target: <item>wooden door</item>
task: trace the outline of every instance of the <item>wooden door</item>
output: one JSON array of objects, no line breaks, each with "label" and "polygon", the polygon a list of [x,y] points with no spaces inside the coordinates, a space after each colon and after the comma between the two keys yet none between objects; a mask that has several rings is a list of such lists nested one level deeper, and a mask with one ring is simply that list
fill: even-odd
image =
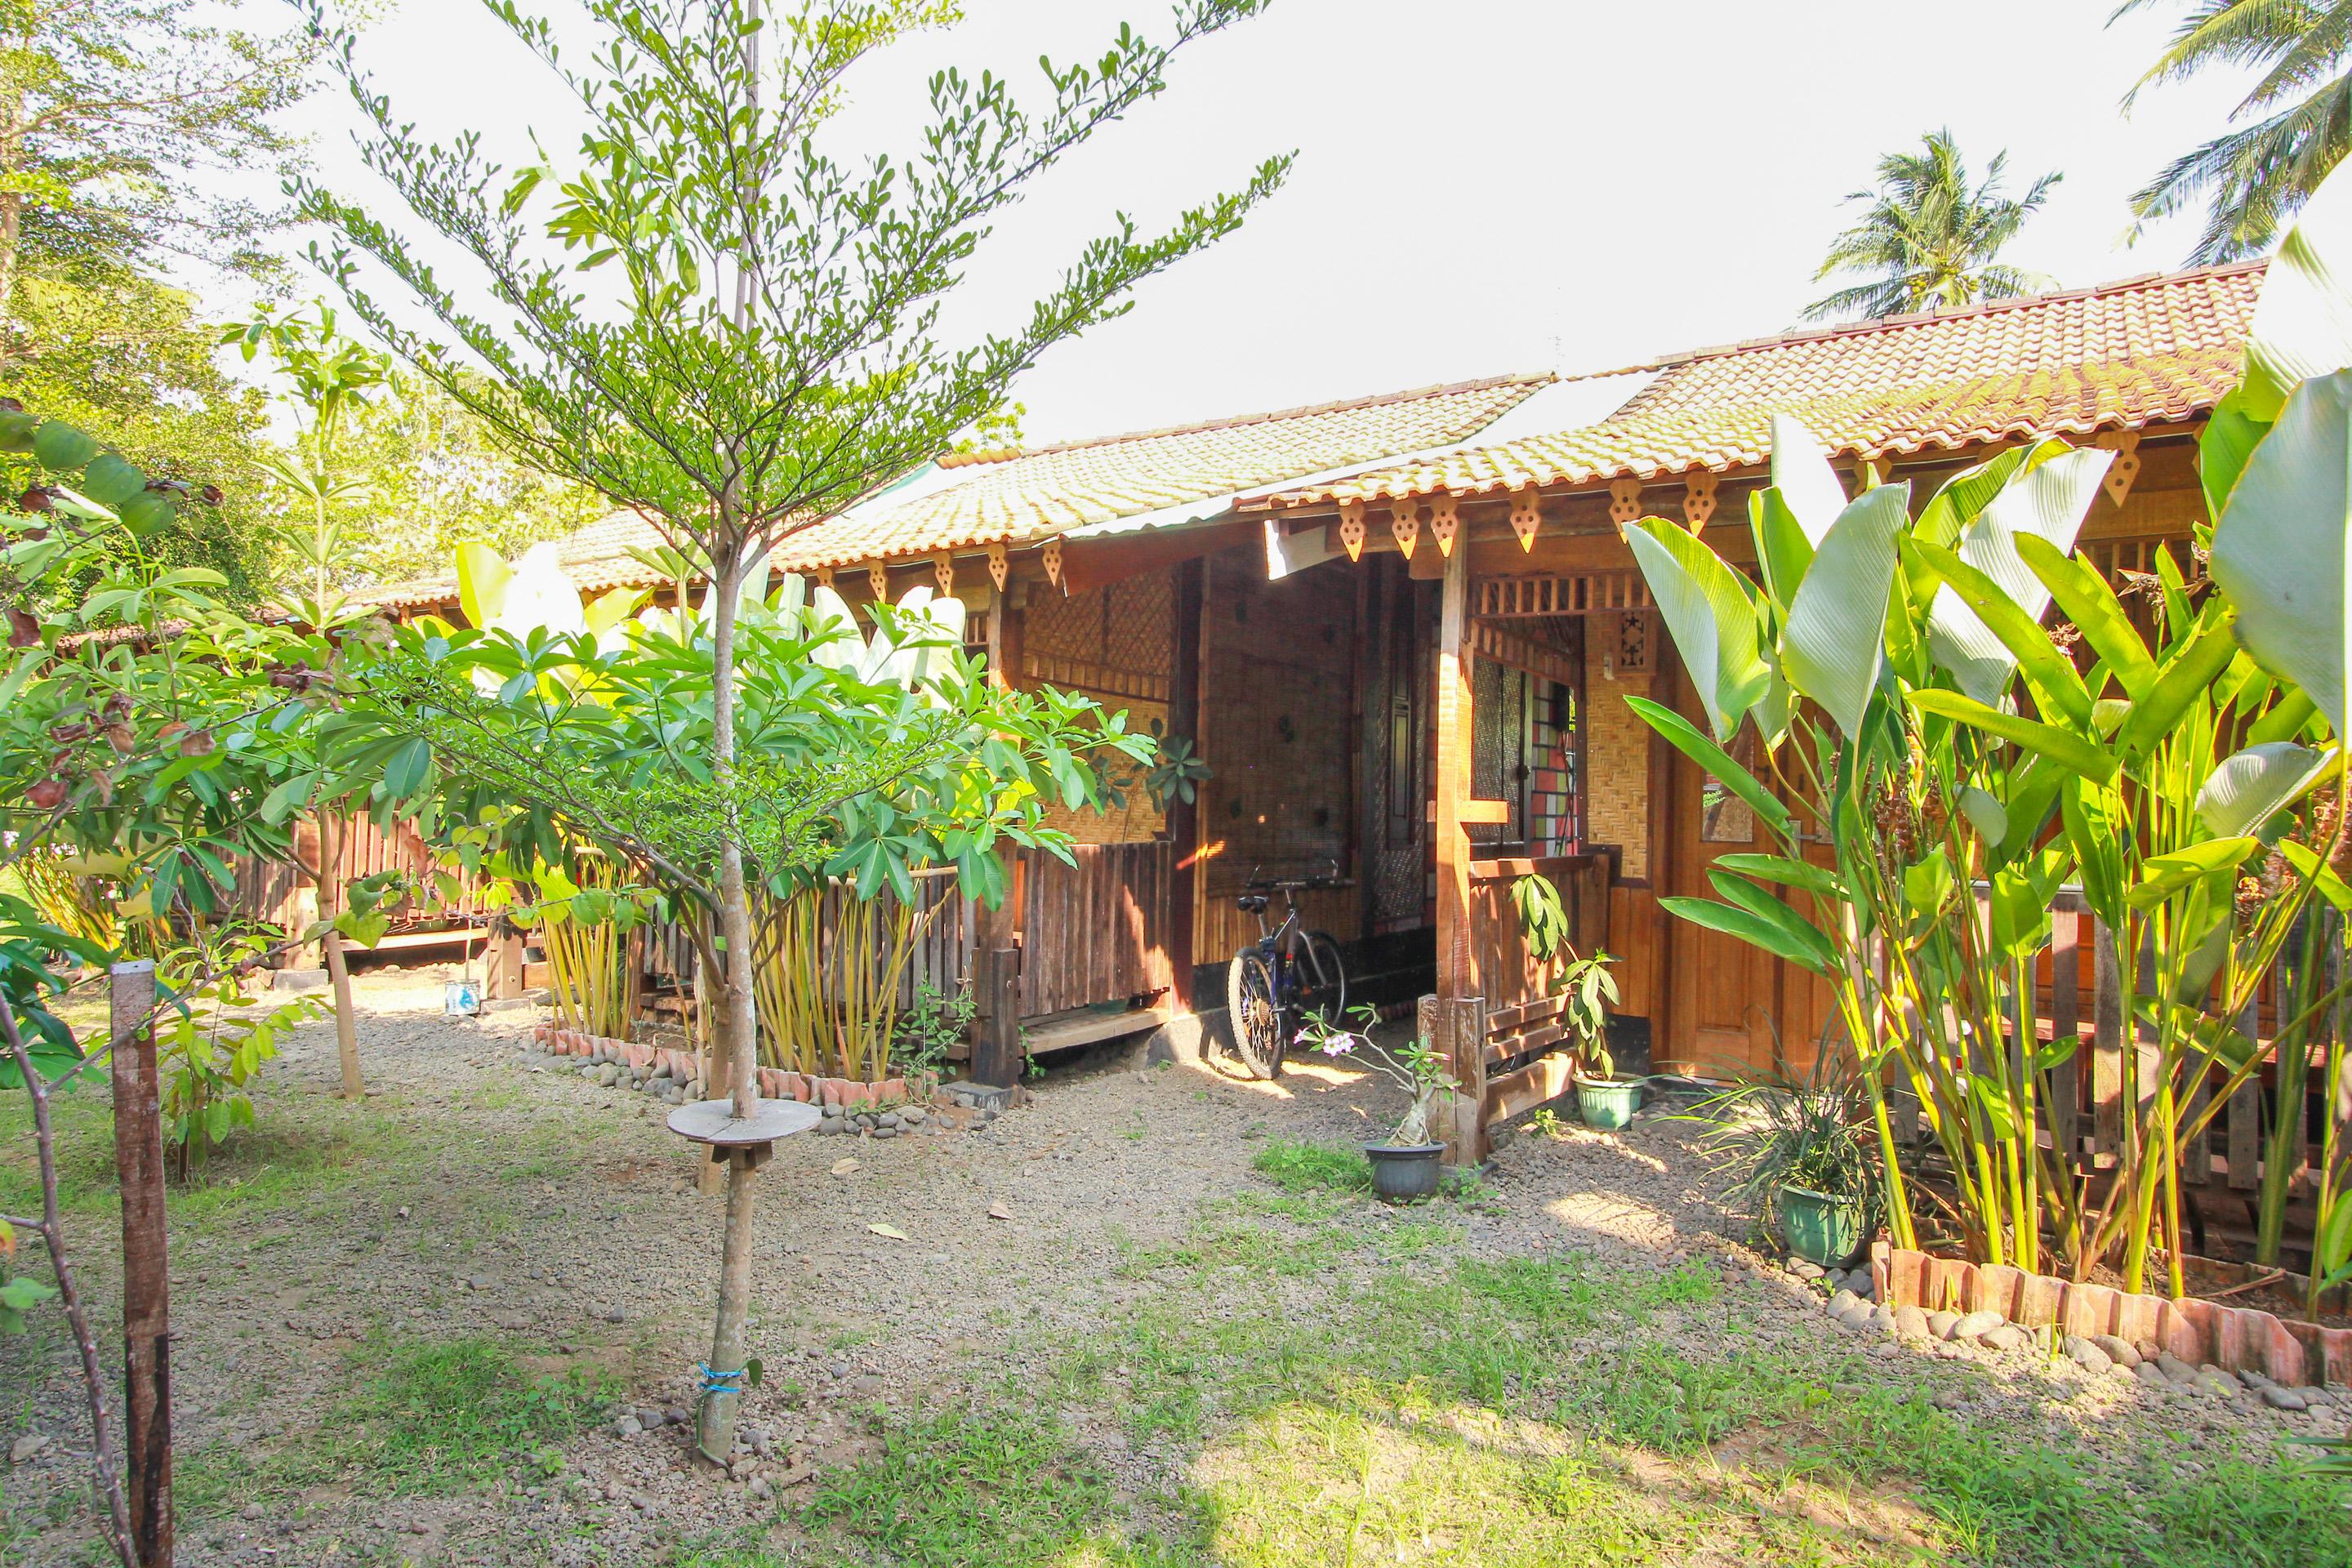
[{"label": "wooden door", "polygon": [[[1740,1068],[1769,1065],[1780,1009],[1780,963],[1745,941],[1670,916],[1666,931],[1666,983],[1671,991],[1664,1040],[1653,1043],[1655,1068],[1723,1078]],[[1673,756],[1665,831],[1670,840],[1661,891],[1668,895],[1716,899],[1707,873],[1719,855],[1771,849],[1750,807],[1726,791],[1678,751]],[[1688,679],[1678,660],[1671,662],[1675,706],[1696,723],[1706,724]],[[1746,763],[1756,763],[1757,735],[1750,727],[1736,736],[1728,750]]]}]

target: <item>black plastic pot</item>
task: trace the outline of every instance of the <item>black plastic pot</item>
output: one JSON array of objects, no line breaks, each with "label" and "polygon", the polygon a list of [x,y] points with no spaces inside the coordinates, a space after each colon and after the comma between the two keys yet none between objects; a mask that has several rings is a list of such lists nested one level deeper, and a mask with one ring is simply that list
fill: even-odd
[{"label": "black plastic pot", "polygon": [[1415,1145],[1369,1143],[1362,1146],[1371,1166],[1374,1192],[1384,1203],[1398,1204],[1417,1202],[1435,1195],[1440,1186],[1442,1142]]}]

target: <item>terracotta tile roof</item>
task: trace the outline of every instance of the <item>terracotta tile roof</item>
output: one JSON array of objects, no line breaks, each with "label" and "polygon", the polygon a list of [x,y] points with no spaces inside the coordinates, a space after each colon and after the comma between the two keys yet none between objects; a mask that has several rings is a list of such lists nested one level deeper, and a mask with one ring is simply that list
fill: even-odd
[{"label": "terracotta tile roof", "polygon": [[921,557],[939,552],[1033,543],[1071,530],[1394,456],[1448,446],[1473,436],[1553,378],[1519,374],[1037,448],[1016,454],[970,454],[950,460],[977,469],[969,479],[894,506],[871,506],[826,520],[783,542],[778,563],[794,570]]},{"label": "terracotta tile roof", "polygon": [[[1187,502],[1221,500],[1240,490],[1453,445],[1475,435],[1554,378],[1544,374],[1512,375],[1023,450],[953,454],[940,460],[941,469],[973,471],[895,503],[887,496],[786,538],[772,558],[778,568],[803,571],[1041,542],[1080,526],[1140,515]],[[654,527],[630,512],[616,512],[562,541],[560,560],[583,594],[659,580],[627,553],[663,542]],[[354,596],[390,610],[456,602],[454,577],[393,584]]]},{"label": "terracotta tile roof", "polygon": [[1966,447],[2025,435],[2084,435],[2196,417],[2235,384],[2264,264],[2250,262],[1927,314],[1844,325],[1676,355],[1653,367],[1659,375],[1602,423],[1244,499],[1244,510],[1404,498],[1443,490],[1463,495],[1755,466],[1768,460],[1770,416],[1790,413],[1842,456],[1872,458]]}]

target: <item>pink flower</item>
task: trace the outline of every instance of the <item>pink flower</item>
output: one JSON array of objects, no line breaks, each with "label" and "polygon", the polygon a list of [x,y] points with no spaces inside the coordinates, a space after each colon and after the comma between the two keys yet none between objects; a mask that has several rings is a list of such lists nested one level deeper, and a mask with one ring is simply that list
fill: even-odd
[{"label": "pink flower", "polygon": [[1325,1044],[1322,1048],[1326,1054],[1336,1056],[1349,1053],[1352,1048],[1355,1042],[1351,1035],[1340,1034],[1335,1036]]}]

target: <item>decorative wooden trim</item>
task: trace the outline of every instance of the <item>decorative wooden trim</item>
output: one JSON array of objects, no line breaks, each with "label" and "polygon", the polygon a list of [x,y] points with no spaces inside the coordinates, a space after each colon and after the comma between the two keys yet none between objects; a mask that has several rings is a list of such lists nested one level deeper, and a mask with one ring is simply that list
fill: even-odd
[{"label": "decorative wooden trim", "polygon": [[1009,563],[1006,546],[1001,542],[990,544],[987,551],[988,571],[996,590],[1001,593],[1004,590],[1009,570]]},{"label": "decorative wooden trim", "polygon": [[2116,454],[2102,481],[2105,492],[2118,508],[2125,504],[2143,463],[2137,451],[2142,434],[2135,429],[2112,433],[2100,438],[2096,445],[2112,448]]},{"label": "decorative wooden trim", "polygon": [[1539,492],[1537,486],[1530,484],[1513,493],[1509,521],[1525,552],[1531,552],[1540,523]]},{"label": "decorative wooden trim", "polygon": [[817,567],[815,574],[815,579],[818,584],[829,587],[834,584],[835,569],[831,565]]},{"label": "decorative wooden trim", "polygon": [[1853,470],[1855,481],[1859,489],[1867,489],[1874,484],[1885,484],[1891,470],[1891,459],[1883,457],[1874,458],[1859,457],[1855,459]]},{"label": "decorative wooden trim", "polygon": [[1459,525],[1457,500],[1449,492],[1440,490],[1430,498],[1431,514],[1431,531],[1442,556],[1450,558]]},{"label": "decorative wooden trim", "polygon": [[1063,565],[1062,542],[1058,537],[1047,539],[1043,548],[1042,554],[1043,563],[1050,583],[1056,587],[1063,587],[1062,569]]},{"label": "decorative wooden trim", "polygon": [[1581,670],[1578,662],[1560,651],[1481,617],[1473,621],[1472,644],[1479,657],[1572,687],[1580,679]]},{"label": "decorative wooden trim", "polygon": [[1640,496],[1643,486],[1640,479],[1628,476],[1612,480],[1608,488],[1611,498],[1610,516],[1621,528],[1637,520],[1641,514]]},{"label": "decorative wooden trim", "polygon": [[942,552],[934,556],[933,564],[935,580],[940,594],[943,595],[952,595],[954,589],[954,566],[951,553]]},{"label": "decorative wooden trim", "polygon": [[1482,577],[1475,584],[1475,616],[1482,619],[1584,615],[1648,609],[1654,605],[1646,584],[1638,568],[1576,574]]},{"label": "decorative wooden trim", "polygon": [[1364,519],[1365,502],[1359,500],[1341,502],[1339,531],[1341,542],[1351,561],[1360,561],[1367,535]]},{"label": "decorative wooden trim", "polygon": [[1653,673],[1652,650],[1654,640],[1654,629],[1650,616],[1643,612],[1621,613],[1617,618],[1615,646],[1606,662],[1612,676],[1643,675]]},{"label": "decorative wooden trim", "polygon": [[1710,520],[1716,509],[1718,477],[1711,472],[1695,471],[1686,476],[1683,512],[1687,526],[1695,534]]},{"label": "decorative wooden trim", "polygon": [[1411,561],[1419,535],[1420,524],[1419,519],[1420,504],[1412,500],[1399,500],[1391,502],[1391,531],[1404,557]]},{"label": "decorative wooden trim", "polygon": [[868,583],[872,596],[876,602],[887,602],[887,572],[884,563],[878,561],[868,563],[867,570]]}]

